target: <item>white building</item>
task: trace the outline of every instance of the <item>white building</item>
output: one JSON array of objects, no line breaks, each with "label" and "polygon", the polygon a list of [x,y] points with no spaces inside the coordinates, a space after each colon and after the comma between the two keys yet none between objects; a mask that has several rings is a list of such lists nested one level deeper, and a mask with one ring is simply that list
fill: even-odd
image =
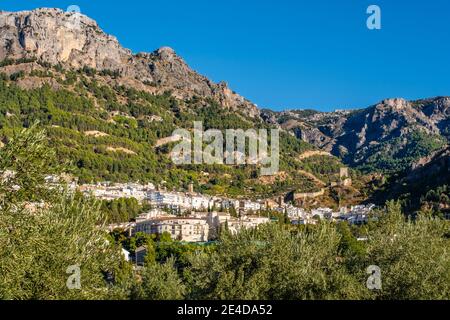
[{"label": "white building", "polygon": [[231,220],[232,218],[230,214],[229,213],[217,212],[211,212],[207,214],[206,219],[207,223],[209,224],[211,228],[217,228],[224,223]]},{"label": "white building", "polygon": [[241,224],[242,228],[246,228],[247,229],[251,228],[255,228],[260,225],[263,224],[269,223],[270,221],[271,220],[267,217],[257,216],[245,216],[240,219]]},{"label": "white building", "polygon": [[136,218],[136,223],[141,222],[147,220],[155,219],[165,217],[176,217],[173,215],[171,215],[164,211],[158,208],[156,208],[141,214],[137,217]]},{"label": "white building", "polygon": [[208,241],[209,227],[205,219],[192,218],[188,217],[169,217],[167,218],[160,218],[140,221],[136,226],[134,232],[141,232],[149,234],[161,234],[165,232],[169,233],[174,241],[175,240],[190,242],[203,242]]},{"label": "white building", "polygon": [[260,203],[247,200],[242,200],[244,201],[240,201],[239,205],[239,209],[244,210],[242,211],[247,212],[251,211],[256,212],[262,209],[262,207]]},{"label": "white building", "polygon": [[212,212],[208,213],[207,220],[210,227],[211,236],[216,235],[218,230],[220,226],[227,224],[228,228],[231,232],[238,232],[242,229],[246,229],[255,228],[262,224],[269,223],[270,221],[269,217],[253,216],[244,216],[240,218],[236,218],[227,213]]},{"label": "white building", "polygon": [[154,189],[154,185],[150,183],[146,185],[142,185],[134,183],[113,184],[105,183],[100,183],[93,185],[83,185],[79,187],[80,191],[86,194],[91,194],[95,197],[104,200],[112,200],[122,198],[134,198],[141,202],[147,197],[148,190]]},{"label": "white building", "polygon": [[375,208],[375,204],[371,204],[367,205],[360,205],[352,206],[349,211],[341,216],[341,218],[347,221],[351,224],[364,224],[368,222],[369,220],[371,211]]},{"label": "white building", "polygon": [[221,202],[221,207],[224,209],[236,208],[236,200],[228,199],[222,199]]},{"label": "white building", "polygon": [[158,191],[153,190],[147,193],[146,198],[152,205],[160,207],[180,208],[190,210],[206,210],[214,205],[214,198],[205,196],[198,194],[191,194],[178,192],[174,192]]},{"label": "white building", "polygon": [[331,218],[333,214],[333,210],[329,208],[317,208],[319,209],[315,209],[311,210],[311,216],[314,217],[318,217],[321,219],[327,218]]},{"label": "white building", "polygon": [[359,225],[367,223],[369,220],[369,216],[366,214],[353,214],[347,218],[347,220],[350,224],[354,224]]},{"label": "white building", "polygon": [[191,204],[191,208],[195,210],[206,210],[214,206],[214,201],[212,198],[203,196],[201,195],[198,195],[190,197]]},{"label": "white building", "polygon": [[308,214],[304,209],[292,206],[293,205],[289,205],[285,207],[286,212],[288,217],[292,219],[299,218],[305,218]]}]

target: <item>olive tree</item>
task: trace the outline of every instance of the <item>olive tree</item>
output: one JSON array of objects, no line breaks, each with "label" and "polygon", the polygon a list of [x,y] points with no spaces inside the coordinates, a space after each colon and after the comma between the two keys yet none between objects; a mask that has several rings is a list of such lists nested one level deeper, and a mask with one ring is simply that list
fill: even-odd
[{"label": "olive tree", "polygon": [[33,127],[17,134],[4,148],[0,149],[0,299],[82,299],[121,298],[127,295],[127,288],[117,281],[128,279],[124,273],[119,277],[113,277],[123,272],[123,258],[118,247],[109,241],[103,227],[105,220],[96,201],[78,196],[71,192],[62,184],[52,186],[46,183],[45,175],[61,173],[62,167],[58,166],[53,151],[47,147],[45,134]]}]

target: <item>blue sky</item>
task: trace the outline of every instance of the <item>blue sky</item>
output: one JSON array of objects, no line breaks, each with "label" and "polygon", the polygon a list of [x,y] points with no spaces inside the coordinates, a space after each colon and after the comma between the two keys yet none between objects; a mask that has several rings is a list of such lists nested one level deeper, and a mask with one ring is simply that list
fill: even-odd
[{"label": "blue sky", "polygon": [[[57,7],[65,9],[70,5],[78,5],[83,13],[95,19],[105,32],[115,35],[124,46],[136,52],[153,50],[162,46],[171,46],[196,70],[216,81],[226,80],[231,88],[260,106],[275,109],[315,108],[321,110],[364,107],[388,97],[402,97],[413,99],[450,94],[450,0],[411,1],[407,0],[276,0],[239,0],[216,1],[208,0],[136,1],[132,0],[120,2],[97,0],[29,0],[25,1],[2,0],[0,6],[2,10],[13,11],[45,7]],[[371,4],[378,4],[382,11],[382,30],[368,30],[366,26],[366,9]]]}]

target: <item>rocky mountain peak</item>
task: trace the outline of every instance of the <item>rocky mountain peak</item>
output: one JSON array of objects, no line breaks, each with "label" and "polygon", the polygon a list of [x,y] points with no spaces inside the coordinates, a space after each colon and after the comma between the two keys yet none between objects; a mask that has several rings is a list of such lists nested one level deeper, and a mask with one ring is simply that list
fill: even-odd
[{"label": "rocky mountain peak", "polygon": [[395,109],[403,109],[409,107],[410,107],[410,103],[404,99],[402,98],[390,98],[382,101],[378,106],[379,107],[387,107],[385,106]]},{"label": "rocky mountain peak", "polygon": [[156,51],[160,58],[166,60],[172,60],[177,57],[175,50],[170,47],[164,46],[166,47],[162,47],[157,50]]},{"label": "rocky mountain peak", "polygon": [[75,68],[86,66],[99,69],[118,68],[132,52],[121,47],[116,38],[106,34],[100,29],[95,21],[82,14],[72,12],[68,13],[58,9],[37,9],[32,11],[10,12],[0,12],[0,59],[10,58],[15,59],[27,57],[34,57],[52,64],[63,64]]},{"label": "rocky mountain peak", "polygon": [[171,47],[163,47],[151,53],[140,53],[135,55],[129,50],[122,47],[116,38],[103,32],[95,21],[84,15],[74,12],[65,12],[59,9],[37,9],[32,11],[10,12],[0,12],[0,60],[8,59],[36,58],[54,65],[60,64],[67,68],[78,69],[86,66],[99,70],[107,70],[118,71],[122,77],[147,83],[152,83],[153,87],[161,92],[171,91],[176,97],[186,99],[196,96],[214,99],[225,107],[241,111],[249,116],[258,117],[259,111],[256,106],[230,90],[226,85],[214,83],[191,69],[182,58],[178,56]]}]

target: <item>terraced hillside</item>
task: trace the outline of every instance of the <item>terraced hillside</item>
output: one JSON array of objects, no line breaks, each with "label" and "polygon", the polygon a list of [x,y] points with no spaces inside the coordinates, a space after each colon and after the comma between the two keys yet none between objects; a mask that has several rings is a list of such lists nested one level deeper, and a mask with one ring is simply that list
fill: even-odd
[{"label": "terraced hillside", "polygon": [[[266,197],[299,189],[315,188],[317,184],[301,174],[306,164],[298,160],[298,156],[309,150],[317,150],[313,146],[285,132],[281,132],[281,153],[280,170],[288,174],[282,179],[275,178],[269,183],[260,177],[260,169],[256,166],[197,165],[175,166],[168,155],[174,142],[157,146],[158,141],[171,136],[175,128],[192,128],[194,121],[203,121],[204,129],[271,128],[268,124],[243,112],[224,107],[217,101],[208,97],[197,96],[187,99],[176,98],[170,91],[160,94],[154,93],[151,85],[144,85],[138,89],[125,85],[126,79],[108,70],[100,71],[86,67],[76,70],[52,65],[36,59],[4,60],[0,69],[0,140],[5,142],[12,136],[14,131],[38,121],[40,126],[46,130],[51,145],[56,147],[60,161],[70,161],[73,165],[73,174],[82,182],[105,181],[137,181],[164,184],[169,188],[186,188],[190,181],[194,182],[196,190],[212,194],[236,196]],[[335,169],[342,165],[334,158],[324,157],[318,162],[325,167]],[[315,164],[313,170],[322,171]]]}]

